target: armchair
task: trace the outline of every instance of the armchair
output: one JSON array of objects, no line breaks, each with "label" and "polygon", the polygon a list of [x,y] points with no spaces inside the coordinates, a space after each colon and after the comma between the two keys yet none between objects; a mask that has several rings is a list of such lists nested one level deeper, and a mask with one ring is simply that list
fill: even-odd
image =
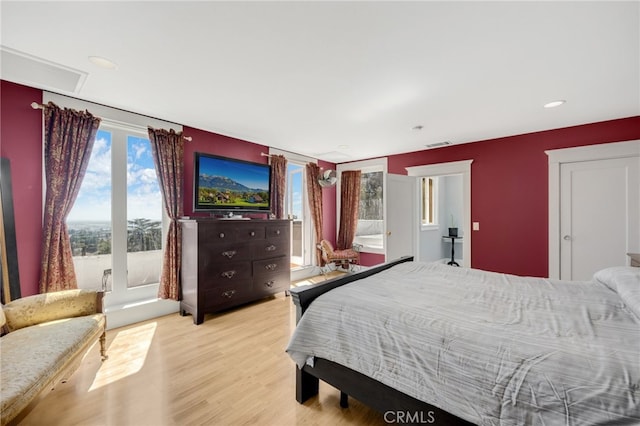
[{"label": "armchair", "polygon": [[[334,264],[336,268],[340,267],[344,269],[352,270],[359,262],[359,245],[354,245],[352,249],[335,250],[330,242],[326,240],[322,240],[316,247],[322,252],[322,258],[325,264]],[[325,273],[324,268],[322,273]]]}]

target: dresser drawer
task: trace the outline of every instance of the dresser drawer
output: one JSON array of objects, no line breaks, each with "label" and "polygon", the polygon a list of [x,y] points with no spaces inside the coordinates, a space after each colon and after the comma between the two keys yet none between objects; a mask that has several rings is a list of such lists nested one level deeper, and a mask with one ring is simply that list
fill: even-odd
[{"label": "dresser drawer", "polygon": [[201,243],[210,243],[245,242],[255,240],[260,240],[265,238],[265,225],[263,224],[242,221],[234,222],[224,221],[212,222],[200,225],[198,229],[199,231],[198,238]]},{"label": "dresser drawer", "polygon": [[286,223],[270,224],[266,225],[266,239],[274,239],[283,238],[288,239],[289,232],[290,226],[290,222],[287,221]]},{"label": "dresser drawer", "polygon": [[288,239],[273,239],[269,238],[262,241],[254,242],[252,249],[253,259],[261,259],[278,257],[288,255],[290,250],[289,245]]},{"label": "dresser drawer", "polygon": [[290,286],[290,281],[289,274],[285,273],[281,273],[277,274],[266,274],[255,278],[253,284],[253,291],[256,296],[266,296],[288,290]]},{"label": "dresser drawer", "polygon": [[215,308],[219,309],[224,307],[225,305],[232,306],[245,301],[251,298],[252,290],[252,284],[251,280],[242,280],[233,284],[229,284],[216,287],[207,290],[202,293],[204,309]]},{"label": "dresser drawer", "polygon": [[218,263],[227,264],[232,262],[245,261],[251,260],[253,257],[252,245],[240,242],[231,242],[228,244],[212,244],[204,243],[200,252],[200,260],[201,266],[204,266],[209,263]]},{"label": "dresser drawer", "polygon": [[264,240],[265,236],[265,225],[256,223],[248,222],[237,225],[236,233],[236,237],[238,241],[243,242],[247,242],[257,240]]},{"label": "dresser drawer", "polygon": [[280,257],[261,260],[255,260],[253,263],[253,274],[256,280],[261,277],[265,274],[269,274],[274,273],[285,271],[289,271],[290,267],[289,260],[287,256]]},{"label": "dresser drawer", "polygon": [[218,222],[200,223],[198,227],[198,240],[200,244],[206,244],[210,243],[214,244],[230,242],[234,242],[237,241],[237,228],[234,226],[229,226],[222,221]]},{"label": "dresser drawer", "polygon": [[213,260],[200,269],[199,282],[218,286],[226,283],[230,283],[245,279],[251,279],[251,264],[249,261],[241,262],[236,262],[214,263]]}]

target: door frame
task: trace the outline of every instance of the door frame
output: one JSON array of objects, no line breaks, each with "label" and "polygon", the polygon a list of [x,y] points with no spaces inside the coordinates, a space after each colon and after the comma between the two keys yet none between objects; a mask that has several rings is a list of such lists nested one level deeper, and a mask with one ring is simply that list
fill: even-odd
[{"label": "door frame", "polygon": [[288,160],[286,161],[295,163],[303,167],[303,186],[302,190],[303,200],[303,233],[306,234],[303,238],[305,243],[303,247],[303,260],[309,261],[310,263],[294,270],[290,272],[292,281],[304,279],[317,274],[319,266],[315,264],[315,258],[316,248],[315,233],[312,228],[313,224],[308,199],[308,193],[306,189],[306,164],[311,163],[318,163],[317,159],[294,153],[270,147],[267,155],[282,155]]},{"label": "door frame", "polygon": [[549,188],[548,211],[548,250],[549,278],[560,279],[560,250],[561,246],[560,223],[560,214],[561,194],[560,187],[561,183],[560,174],[562,164],[568,163],[632,157],[640,157],[640,140],[609,143],[551,150],[546,150],[545,153],[548,157]]},{"label": "door frame", "polygon": [[[464,237],[462,242],[463,250],[463,267],[471,267],[471,245],[473,233],[471,223],[471,165],[474,159],[418,166],[406,167],[408,176],[419,177],[431,177],[451,175],[462,175],[463,181],[463,222],[465,227]],[[419,245],[416,238],[415,252],[419,257]],[[419,202],[416,207],[419,208]]]}]

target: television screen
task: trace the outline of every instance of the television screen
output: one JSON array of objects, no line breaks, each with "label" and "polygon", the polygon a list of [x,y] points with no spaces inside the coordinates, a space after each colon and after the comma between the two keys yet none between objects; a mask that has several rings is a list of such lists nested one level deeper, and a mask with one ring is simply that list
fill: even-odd
[{"label": "television screen", "polygon": [[208,154],[196,153],[194,164],[195,177],[194,182],[194,211],[202,211],[213,212],[221,210],[258,211],[270,211],[270,189],[271,169],[269,165],[256,163]]}]

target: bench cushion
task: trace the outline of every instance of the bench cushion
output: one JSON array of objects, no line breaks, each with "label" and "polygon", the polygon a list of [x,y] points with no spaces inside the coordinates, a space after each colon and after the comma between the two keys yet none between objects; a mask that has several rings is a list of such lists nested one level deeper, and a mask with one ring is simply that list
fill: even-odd
[{"label": "bench cushion", "polygon": [[1,355],[0,360],[0,398],[1,402],[0,411],[4,419],[10,419],[27,406],[46,386],[50,386],[51,380],[71,363],[80,351],[88,349],[87,343],[93,344],[105,330],[105,315],[99,314],[57,320],[19,329],[0,338]]}]

